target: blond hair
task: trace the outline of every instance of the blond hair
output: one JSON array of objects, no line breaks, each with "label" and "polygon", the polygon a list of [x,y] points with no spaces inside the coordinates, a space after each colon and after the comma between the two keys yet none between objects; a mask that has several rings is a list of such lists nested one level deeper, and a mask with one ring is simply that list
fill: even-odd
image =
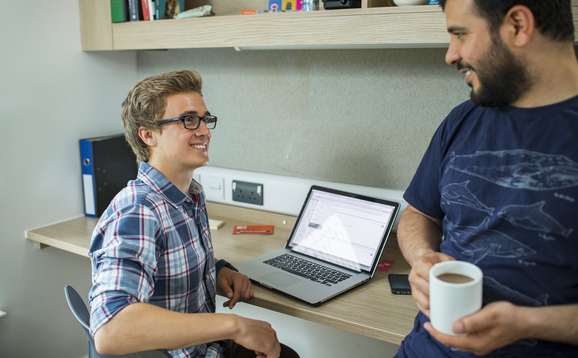
[{"label": "blond hair", "polygon": [[156,122],[161,119],[166,109],[167,102],[166,100],[169,95],[185,92],[195,92],[202,96],[202,79],[199,73],[195,71],[185,70],[164,73],[154,76],[145,78],[136,83],[130,91],[122,104],[121,118],[125,129],[125,137],[135,154],[138,162],[149,160],[150,153],[148,145],[143,142],[139,136],[139,128],[143,127],[149,129],[153,129],[157,127]]}]

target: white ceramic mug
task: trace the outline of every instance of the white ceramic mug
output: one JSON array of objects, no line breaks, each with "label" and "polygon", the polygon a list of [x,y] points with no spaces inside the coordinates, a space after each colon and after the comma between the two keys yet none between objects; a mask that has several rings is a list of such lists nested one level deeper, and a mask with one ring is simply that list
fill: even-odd
[{"label": "white ceramic mug", "polygon": [[[459,319],[478,311],[482,306],[482,297],[483,275],[482,271],[475,265],[464,261],[446,261],[435,264],[429,271],[430,303],[430,316],[431,322],[434,328],[442,333],[455,336],[460,334],[454,333],[451,329],[452,324]],[[462,283],[467,279],[459,280],[459,276],[465,276],[471,280]],[[445,274],[452,274],[455,276],[443,276]]]}]

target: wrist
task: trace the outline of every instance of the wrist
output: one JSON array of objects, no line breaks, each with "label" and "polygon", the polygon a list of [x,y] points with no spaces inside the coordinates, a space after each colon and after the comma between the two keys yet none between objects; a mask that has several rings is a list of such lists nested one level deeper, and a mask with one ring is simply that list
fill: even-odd
[{"label": "wrist", "polygon": [[238,272],[238,271],[235,267],[225,260],[223,259],[221,259],[216,262],[216,275],[218,275],[221,269],[225,267],[226,267],[234,271]]},{"label": "wrist", "polygon": [[219,329],[221,334],[219,339],[236,340],[241,334],[243,325],[242,324],[242,317],[235,314],[227,313],[214,313],[213,316],[219,317],[218,321]]},{"label": "wrist", "polygon": [[532,307],[515,306],[516,318],[518,321],[520,326],[519,330],[523,331],[522,338],[539,339],[544,339],[544,334],[547,329],[544,326],[545,323],[553,319],[555,317],[549,317],[542,314],[545,310],[544,309],[540,310]]}]

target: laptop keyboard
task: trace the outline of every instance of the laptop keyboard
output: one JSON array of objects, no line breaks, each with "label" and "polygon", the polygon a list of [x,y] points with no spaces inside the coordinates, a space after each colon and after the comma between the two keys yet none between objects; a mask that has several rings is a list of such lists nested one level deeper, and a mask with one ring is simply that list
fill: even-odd
[{"label": "laptop keyboard", "polygon": [[343,272],[297,257],[288,254],[284,254],[263,262],[267,264],[280,269],[306,278],[313,281],[329,286],[332,284],[336,284],[352,276],[353,275]]}]

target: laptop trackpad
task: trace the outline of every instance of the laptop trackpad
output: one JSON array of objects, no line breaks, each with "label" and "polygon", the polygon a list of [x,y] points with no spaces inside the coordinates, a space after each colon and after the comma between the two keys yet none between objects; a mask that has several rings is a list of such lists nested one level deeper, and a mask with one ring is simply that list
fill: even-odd
[{"label": "laptop trackpad", "polygon": [[263,276],[259,278],[259,282],[260,281],[264,283],[273,285],[276,287],[286,287],[298,282],[302,280],[299,279],[288,274],[281,272],[274,272]]}]

